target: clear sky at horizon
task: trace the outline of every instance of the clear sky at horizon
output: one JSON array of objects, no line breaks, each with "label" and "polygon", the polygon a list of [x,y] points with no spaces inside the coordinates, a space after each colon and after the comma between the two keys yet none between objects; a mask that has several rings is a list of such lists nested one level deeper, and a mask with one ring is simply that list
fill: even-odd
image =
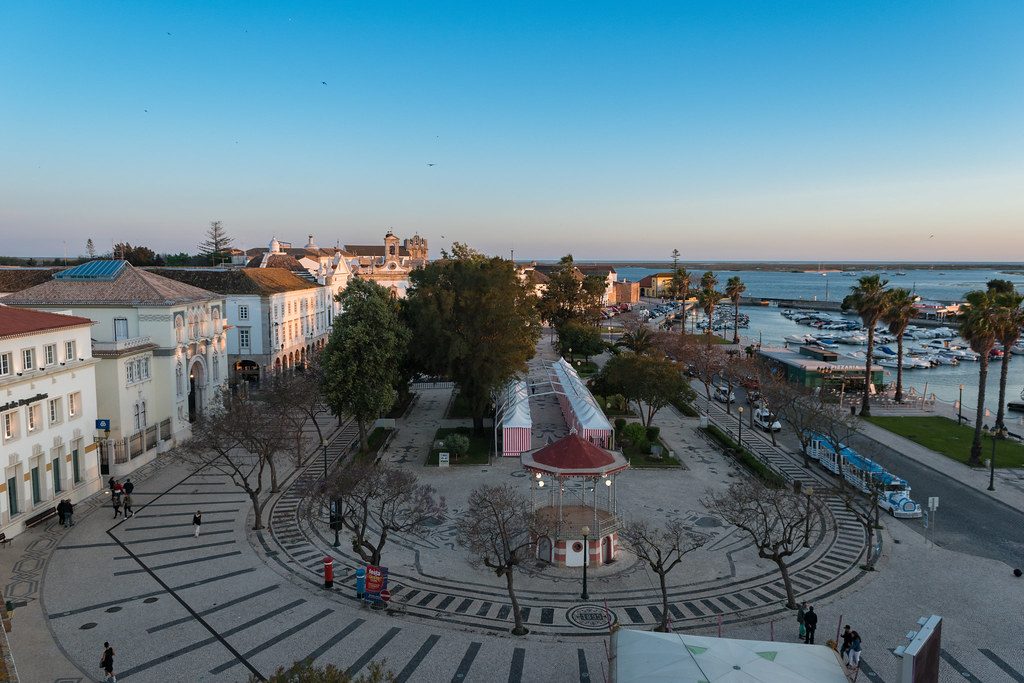
[{"label": "clear sky at horizon", "polygon": [[116,239],[146,244],[160,251],[194,251],[209,220],[221,220],[242,248],[265,244],[274,236],[301,244],[311,232],[320,244],[378,242],[390,226],[402,237],[417,231],[429,239],[433,256],[455,238],[488,252],[535,257],[662,259],[676,246],[686,259],[867,259],[1024,261],[1024,5],[1017,1],[957,2],[535,2],[322,2],[11,2],[0,6],[0,254],[22,255],[80,254],[91,236],[102,251]]}]

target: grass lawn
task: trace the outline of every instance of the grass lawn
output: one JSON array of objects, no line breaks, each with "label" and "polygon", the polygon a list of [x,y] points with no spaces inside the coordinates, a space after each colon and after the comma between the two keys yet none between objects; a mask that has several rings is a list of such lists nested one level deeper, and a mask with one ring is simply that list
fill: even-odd
[{"label": "grass lawn", "polygon": [[662,440],[659,439],[657,443],[662,446],[662,458],[658,459],[644,452],[632,444],[627,444],[622,447],[623,454],[628,458],[631,467],[640,468],[653,468],[657,469],[666,468],[677,468],[681,467],[681,463],[676,459],[668,455],[669,450]]},{"label": "grass lawn", "polygon": [[377,453],[393,430],[387,428],[379,427],[371,432],[368,437],[368,450],[364,451],[360,450],[355,455],[355,460],[362,460],[376,457]]},{"label": "grass lawn", "polygon": [[[869,422],[953,459],[966,464],[969,458],[974,429],[965,425],[957,425],[955,421],[943,417],[931,416],[927,417],[913,416],[881,416],[866,418]],[[1007,439],[996,439],[996,451],[995,462],[996,468],[1024,467],[1024,445]],[[992,439],[983,433],[982,440],[982,460],[992,457]]]},{"label": "grass lawn", "polygon": [[[465,419],[473,417],[469,403],[465,398],[461,392],[457,392],[446,417],[450,419]],[[493,406],[489,406],[486,415],[489,416],[493,414]]]},{"label": "grass lawn", "polygon": [[[457,427],[455,428],[441,428],[436,431],[433,441],[444,440],[449,434],[458,433],[466,436],[470,439],[469,453],[456,460],[453,456],[450,460],[451,466],[464,465],[475,465],[488,464],[490,451],[493,445],[493,433],[486,429],[483,434],[474,434],[473,428],[465,427]],[[438,454],[445,449],[431,449],[424,464],[438,466]]]},{"label": "grass lawn", "polygon": [[574,355],[572,362],[573,365],[580,377],[590,377],[598,372],[598,367],[593,361],[587,360],[582,360],[577,356]]}]

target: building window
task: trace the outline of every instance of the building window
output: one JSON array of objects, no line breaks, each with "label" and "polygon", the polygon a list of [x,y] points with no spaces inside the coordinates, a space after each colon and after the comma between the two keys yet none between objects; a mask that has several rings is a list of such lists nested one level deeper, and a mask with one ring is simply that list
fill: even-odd
[{"label": "building window", "polygon": [[27,424],[29,432],[33,432],[40,426],[41,418],[41,412],[39,404],[30,405],[27,412],[28,416]]},{"label": "building window", "polygon": [[184,343],[184,332],[183,321],[181,316],[175,316],[175,334],[177,343]]},{"label": "building window", "polygon": [[125,318],[114,318],[114,341],[124,340],[128,338],[128,320]]},{"label": "building window", "polygon": [[44,345],[44,354],[45,366],[53,365],[57,363],[57,348],[56,344]]},{"label": "building window", "polygon": [[65,342],[65,361],[72,361],[76,359],[76,342],[72,340]]},{"label": "building window", "polygon": [[10,374],[12,365],[11,357],[11,353],[0,354],[0,376],[5,376]]},{"label": "building window", "polygon": [[239,341],[240,349],[246,351],[250,349],[250,328],[240,328],[238,332],[239,336]]},{"label": "building window", "polygon": [[12,411],[4,414],[3,417],[3,432],[5,440],[10,440],[16,438],[18,434],[18,429],[17,412]]},{"label": "building window", "polygon": [[38,466],[31,468],[31,485],[32,489],[33,505],[37,505],[42,502],[41,481],[39,467]]},{"label": "building window", "polygon": [[69,416],[73,418],[79,414],[80,410],[81,396],[80,392],[76,392],[68,395],[69,411]]},{"label": "building window", "polygon": [[48,403],[49,415],[49,421],[51,425],[61,422],[63,417],[60,402],[61,404],[60,398],[50,399]]},{"label": "building window", "polygon": [[52,460],[51,469],[53,482],[54,494],[59,493],[63,490],[61,484],[61,466],[60,457],[58,456]]},{"label": "building window", "polygon": [[249,320],[249,307],[246,305],[239,305],[238,310],[239,320]]},{"label": "building window", "polygon": [[33,370],[35,368],[34,355],[34,349],[24,349],[22,352],[22,363],[23,371]]},{"label": "building window", "polygon": [[7,488],[9,512],[12,517],[20,512],[18,506],[18,497],[17,493],[18,489],[18,481],[19,477],[16,475],[7,479]]},{"label": "building window", "polygon": [[135,382],[136,378],[136,361],[128,361],[126,364],[126,372],[127,382],[130,384]]},{"label": "building window", "polygon": [[140,424],[141,428],[145,428],[148,424],[147,417],[147,410],[146,401],[144,400],[140,402]]},{"label": "building window", "polygon": [[140,414],[140,404],[136,403],[134,406],[134,425],[135,431],[139,431],[141,429]]},{"label": "building window", "polygon": [[82,483],[80,455],[79,448],[76,446],[72,451],[72,457],[73,481],[76,485]]},{"label": "building window", "polygon": [[148,380],[150,377],[150,361],[148,357],[140,359],[140,378]]}]

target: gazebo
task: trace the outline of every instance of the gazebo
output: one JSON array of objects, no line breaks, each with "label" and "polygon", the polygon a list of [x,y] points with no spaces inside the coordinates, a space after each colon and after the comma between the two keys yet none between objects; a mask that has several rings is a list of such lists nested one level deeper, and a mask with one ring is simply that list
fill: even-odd
[{"label": "gazebo", "polygon": [[622,521],[617,512],[615,476],[629,467],[628,461],[621,453],[605,449],[573,433],[542,448],[523,452],[520,456],[522,465],[530,474],[533,509],[544,522],[545,531],[536,537],[536,556],[560,566],[584,566],[584,541],[587,546],[587,565],[610,564],[618,555],[617,532]]}]

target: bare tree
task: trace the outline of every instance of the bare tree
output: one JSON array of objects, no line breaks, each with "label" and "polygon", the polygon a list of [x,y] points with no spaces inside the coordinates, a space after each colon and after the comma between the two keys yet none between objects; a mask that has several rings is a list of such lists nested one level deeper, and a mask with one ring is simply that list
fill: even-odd
[{"label": "bare tree", "polygon": [[860,429],[860,419],[851,412],[844,411],[841,405],[821,402],[819,400],[820,411],[819,424],[817,429],[837,455],[837,462],[839,486],[841,490],[846,484],[844,473],[842,451],[849,441]]},{"label": "bare tree", "polygon": [[457,539],[459,544],[467,548],[473,556],[475,564],[485,566],[493,571],[497,577],[504,577],[512,607],[514,622],[512,633],[516,635],[525,635],[529,631],[524,625],[514,588],[514,569],[530,557],[538,537],[543,535],[542,520],[532,511],[528,500],[513,485],[491,486],[482,485],[470,494],[468,509],[457,523]]},{"label": "bare tree", "polygon": [[96,251],[94,243],[91,237],[87,239],[86,246],[86,250],[87,254],[90,259],[96,259]]},{"label": "bare tree", "polygon": [[233,396],[224,392],[211,410],[206,413],[194,424],[192,437],[179,451],[179,457],[188,464],[199,467],[208,466],[226,475],[250,497],[255,517],[254,530],[263,529],[263,510],[269,499],[263,497],[265,471],[276,456],[284,450],[287,436],[277,415],[261,402],[247,397]]},{"label": "bare tree", "polygon": [[771,410],[776,411],[779,418],[792,429],[800,444],[805,467],[810,467],[811,463],[808,449],[813,439],[813,435],[822,428],[825,406],[817,396],[781,378],[774,381],[762,382],[761,391]]},{"label": "bare tree", "polygon": [[308,458],[303,438],[306,426],[312,424],[316,432],[318,445],[324,441],[324,434],[318,418],[330,413],[320,390],[321,384],[320,367],[315,354],[303,372],[287,373],[276,373],[265,382],[266,399],[280,415],[283,422],[291,428],[294,444],[294,454],[296,467],[304,466]]},{"label": "bare tree", "polygon": [[416,476],[408,471],[386,465],[377,466],[367,462],[357,462],[349,466],[334,471],[329,478],[314,490],[314,499],[318,504],[309,508],[310,514],[318,515],[335,503],[337,520],[351,535],[352,548],[364,561],[375,565],[380,563],[382,550],[390,534],[403,533],[413,534],[422,533],[447,515],[444,497],[437,497],[434,487],[419,483]]},{"label": "bare tree", "polygon": [[666,576],[670,571],[680,564],[685,555],[701,547],[709,540],[708,536],[699,532],[677,520],[671,520],[662,528],[655,528],[645,520],[632,520],[620,533],[622,538],[637,558],[646,563],[659,577],[662,599],[662,622],[656,630],[666,632],[670,631]]},{"label": "bare tree", "polygon": [[868,488],[866,492],[855,486],[840,486],[834,493],[841,498],[847,511],[854,515],[865,531],[867,542],[865,562],[862,568],[868,571],[873,571],[878,559],[875,553],[875,534],[880,527],[878,499],[884,492],[884,487],[879,481],[871,480],[868,484]]},{"label": "bare tree", "polygon": [[797,494],[788,488],[770,488],[755,479],[730,485],[725,493],[707,496],[700,501],[711,512],[749,535],[758,551],[759,557],[773,561],[780,571],[787,595],[787,608],[797,609],[797,602],[790,577],[787,559],[801,549],[808,528],[821,526],[823,535],[831,525],[831,516],[825,513],[820,499]]},{"label": "bare tree", "polygon": [[226,252],[232,247],[233,239],[229,237],[224,229],[221,221],[211,221],[206,233],[206,239],[199,245],[200,253],[205,256],[210,257],[212,265],[216,265],[229,259]]},{"label": "bare tree", "polygon": [[711,390],[720,374],[725,367],[727,360],[726,352],[719,345],[706,345],[696,344],[693,348],[693,353],[690,363],[690,367],[696,378],[704,385],[707,401],[711,402]]}]

